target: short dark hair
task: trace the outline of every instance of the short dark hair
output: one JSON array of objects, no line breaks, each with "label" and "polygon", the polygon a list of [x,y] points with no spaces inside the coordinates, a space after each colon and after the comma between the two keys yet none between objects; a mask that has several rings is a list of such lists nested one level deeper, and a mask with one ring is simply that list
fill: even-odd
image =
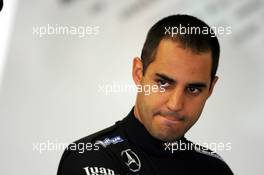
[{"label": "short dark hair", "polygon": [[[178,14],[179,15],[174,15],[163,18],[152,26],[147,35],[142,51],[141,55],[141,59],[143,64],[143,75],[144,75],[150,63],[154,61],[158,46],[161,40],[166,39],[170,39],[176,42],[179,42],[183,48],[191,49],[194,53],[200,53],[204,52],[211,51],[212,59],[211,82],[214,78],[218,67],[219,58],[220,54],[220,48],[218,40],[213,30],[206,23],[199,19],[193,16],[188,15],[184,15]],[[185,32],[180,33],[178,29],[185,28]],[[199,33],[192,33],[194,28],[195,32],[198,30]],[[177,28],[177,32],[173,31]],[[186,29],[190,30],[188,33]]]}]

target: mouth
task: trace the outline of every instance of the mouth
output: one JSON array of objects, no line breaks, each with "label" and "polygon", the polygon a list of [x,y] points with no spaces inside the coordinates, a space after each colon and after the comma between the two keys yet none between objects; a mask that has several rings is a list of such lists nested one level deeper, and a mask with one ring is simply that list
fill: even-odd
[{"label": "mouth", "polygon": [[167,122],[171,123],[175,123],[182,122],[184,120],[183,117],[178,116],[164,115],[160,115],[160,117],[161,117]]}]

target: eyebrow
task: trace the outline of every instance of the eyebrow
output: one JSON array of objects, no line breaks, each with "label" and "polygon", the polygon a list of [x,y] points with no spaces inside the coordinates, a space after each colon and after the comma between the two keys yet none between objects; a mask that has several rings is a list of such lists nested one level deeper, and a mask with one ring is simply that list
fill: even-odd
[{"label": "eyebrow", "polygon": [[193,82],[195,83],[190,83],[189,86],[199,88],[205,88],[208,86],[204,83],[202,83],[196,82],[198,83]]},{"label": "eyebrow", "polygon": [[[168,81],[170,83],[176,83],[177,81],[172,78],[171,78],[164,74],[160,73],[155,73],[155,75],[163,79],[164,80]],[[189,83],[188,86],[200,88],[205,88],[208,86],[204,83],[200,82],[191,82],[193,83]]]},{"label": "eyebrow", "polygon": [[155,75],[171,83],[176,83],[176,81],[175,80],[171,78],[166,75],[158,73],[155,73]]}]

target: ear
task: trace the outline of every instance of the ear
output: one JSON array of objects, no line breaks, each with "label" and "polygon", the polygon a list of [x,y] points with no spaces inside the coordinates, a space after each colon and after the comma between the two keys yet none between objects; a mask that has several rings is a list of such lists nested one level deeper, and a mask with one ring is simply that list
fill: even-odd
[{"label": "ear", "polygon": [[209,91],[208,97],[210,97],[212,93],[216,83],[218,81],[219,77],[217,76],[215,76],[213,81],[212,81],[210,86]]},{"label": "ear", "polygon": [[134,81],[136,85],[140,85],[141,83],[141,82],[143,75],[143,65],[141,59],[139,57],[135,57],[133,60],[132,76]]}]

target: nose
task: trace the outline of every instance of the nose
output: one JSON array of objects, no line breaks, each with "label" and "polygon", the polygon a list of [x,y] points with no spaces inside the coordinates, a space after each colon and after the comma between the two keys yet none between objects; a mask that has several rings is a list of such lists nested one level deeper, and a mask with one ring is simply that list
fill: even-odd
[{"label": "nose", "polygon": [[176,88],[172,93],[167,102],[167,107],[169,110],[177,112],[178,111],[182,110],[184,106],[184,91],[179,88]]}]

